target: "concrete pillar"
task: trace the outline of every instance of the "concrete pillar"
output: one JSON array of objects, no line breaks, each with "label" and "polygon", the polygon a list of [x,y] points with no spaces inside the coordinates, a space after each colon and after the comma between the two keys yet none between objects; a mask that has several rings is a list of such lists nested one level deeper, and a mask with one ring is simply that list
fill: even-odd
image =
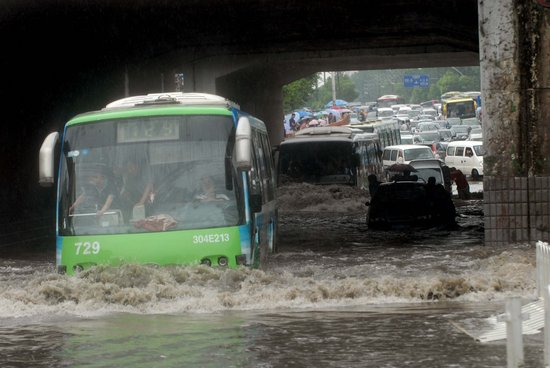
[{"label": "concrete pillar", "polygon": [[262,66],[257,66],[250,68],[242,69],[230,74],[220,77],[216,79],[216,93],[238,103],[243,111],[253,115],[262,120],[266,124],[269,134],[271,144],[275,145],[281,142],[284,137],[282,84],[276,71]]},{"label": "concrete pillar", "polygon": [[269,134],[270,142],[273,146],[278,144],[284,139],[284,129],[283,120],[284,116],[283,109],[283,105],[282,86],[277,84],[271,84],[258,91],[250,100],[250,110],[247,109],[249,104],[248,103],[242,106],[245,111],[249,112],[260,119],[265,122]]},{"label": "concrete pillar", "polygon": [[534,1],[512,0],[489,1],[479,0],[480,64],[482,84],[484,144],[487,151],[484,161],[484,190],[485,244],[490,245],[499,245],[508,243],[546,241],[550,238],[550,22],[550,9]]}]

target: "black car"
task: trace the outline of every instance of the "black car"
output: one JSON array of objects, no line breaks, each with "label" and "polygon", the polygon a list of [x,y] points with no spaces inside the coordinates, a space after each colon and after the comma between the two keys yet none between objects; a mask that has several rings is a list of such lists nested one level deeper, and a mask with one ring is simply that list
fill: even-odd
[{"label": "black car", "polygon": [[410,228],[452,227],[456,225],[455,221],[456,213],[450,194],[440,185],[431,185],[426,183],[411,181],[394,181],[380,184],[370,203],[367,216],[367,224],[370,229],[385,230],[394,230]]}]

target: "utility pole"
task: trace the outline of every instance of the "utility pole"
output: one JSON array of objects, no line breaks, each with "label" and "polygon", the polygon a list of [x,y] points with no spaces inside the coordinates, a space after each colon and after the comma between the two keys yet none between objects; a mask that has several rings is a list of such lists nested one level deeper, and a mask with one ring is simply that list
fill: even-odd
[{"label": "utility pole", "polygon": [[332,78],[332,97],[333,105],[337,104],[336,103],[336,89],[335,72],[331,72]]}]

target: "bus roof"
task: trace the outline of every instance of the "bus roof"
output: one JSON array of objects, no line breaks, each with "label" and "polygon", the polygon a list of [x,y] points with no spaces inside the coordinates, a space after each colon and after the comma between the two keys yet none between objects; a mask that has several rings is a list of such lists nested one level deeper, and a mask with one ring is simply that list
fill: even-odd
[{"label": "bus roof", "polygon": [[192,93],[171,92],[167,93],[156,93],[144,95],[128,97],[109,103],[103,110],[107,110],[121,108],[128,108],[146,105],[171,104],[178,104],[188,106],[202,106],[206,105],[211,106],[225,106],[229,108],[233,108],[240,109],[239,105],[223,97],[205,93]]},{"label": "bus roof", "polygon": [[475,101],[474,100],[474,99],[470,97],[454,97],[443,101],[447,104],[452,103],[469,102]]},{"label": "bus roof", "polygon": [[345,136],[350,137],[354,133],[352,129],[348,127],[340,126],[324,126],[320,127],[314,127],[302,129],[298,131],[295,135],[296,137],[313,136],[325,136],[329,135],[334,136]]},{"label": "bus roof", "polygon": [[129,97],[114,101],[110,103],[104,108],[98,111],[92,111],[77,115],[66,124],[70,125],[109,119],[113,119],[129,117],[165,115],[198,114],[204,114],[206,109],[208,114],[215,115],[232,115],[232,109],[239,109],[238,105],[220,96],[202,93],[190,93],[172,92],[170,93],[160,93]]},{"label": "bus roof", "polygon": [[377,101],[384,100],[388,100],[398,99],[402,98],[398,95],[383,95],[377,99]]}]

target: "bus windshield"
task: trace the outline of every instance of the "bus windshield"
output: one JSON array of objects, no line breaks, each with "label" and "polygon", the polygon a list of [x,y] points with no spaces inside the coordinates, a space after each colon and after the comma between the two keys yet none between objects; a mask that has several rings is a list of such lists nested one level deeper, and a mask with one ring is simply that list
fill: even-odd
[{"label": "bus windshield", "polygon": [[156,116],[120,119],[68,126],[63,144],[59,193],[59,234],[64,235],[117,234],[232,226],[243,223],[243,212],[242,195],[237,188],[242,188],[242,183],[234,168],[233,155],[235,129],[231,116],[206,115],[179,115],[175,116]]},{"label": "bus windshield", "polygon": [[446,117],[456,117],[464,119],[465,118],[475,117],[475,113],[476,105],[474,99],[459,99],[455,100],[450,100],[445,103],[444,110]]},{"label": "bus windshield", "polygon": [[297,143],[284,144],[280,146],[279,167],[279,178],[281,185],[290,182],[305,182],[313,184],[348,184],[352,185],[356,183],[356,171],[355,167],[356,163],[353,162],[353,149],[351,141],[314,141],[310,140]]}]

